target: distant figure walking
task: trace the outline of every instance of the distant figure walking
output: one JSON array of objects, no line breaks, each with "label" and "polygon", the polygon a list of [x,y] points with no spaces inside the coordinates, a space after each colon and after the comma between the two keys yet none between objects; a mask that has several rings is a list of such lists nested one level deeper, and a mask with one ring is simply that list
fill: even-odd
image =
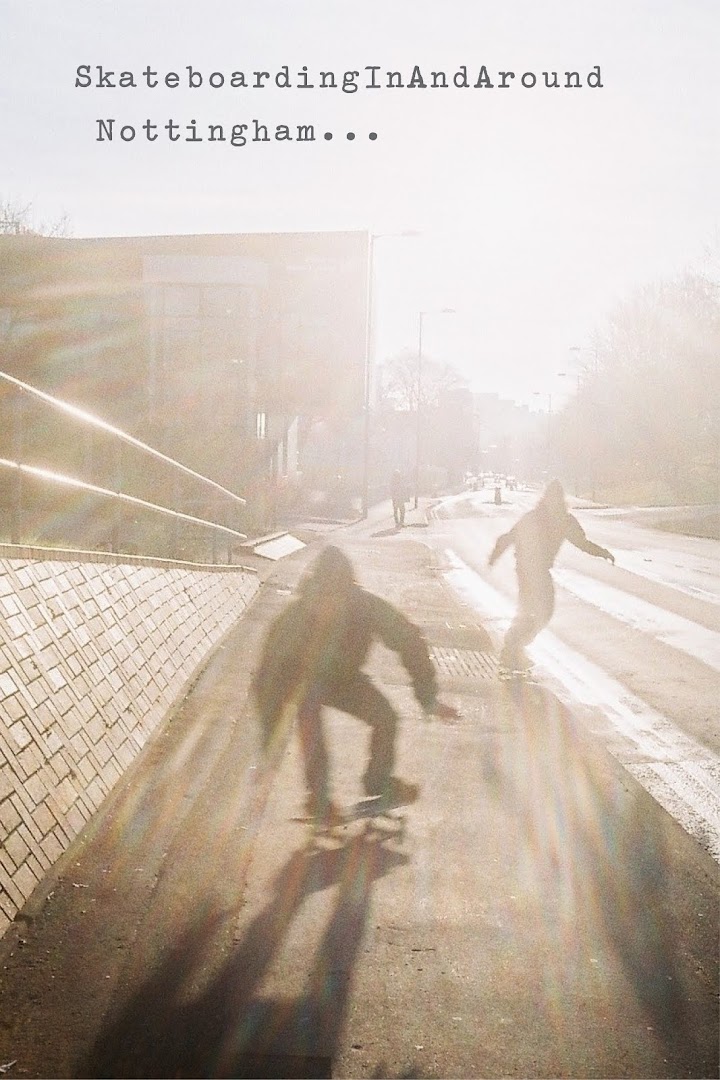
[{"label": "distant figure walking", "polygon": [[399,528],[404,525],[406,503],[408,498],[407,487],[403,475],[399,469],[395,469],[392,474],[390,487],[395,525]]},{"label": "distant figure walking", "polygon": [[367,796],[382,796],[386,803],[408,801],[417,794],[417,788],[393,776],[398,718],[395,710],[362,669],[374,638],[398,653],[411,678],[415,695],[426,714],[456,716],[455,709],[439,702],[436,673],[422,631],[386,600],[361,588],[355,581],[352,564],[337,547],[325,547],[300,585],[299,595],[280,613],[268,632],[252,687],[263,725],[266,752],[271,750],[288,728],[281,723],[289,708],[295,707],[308,792],[306,813],[329,822],[339,817],[330,797],[329,761],[322,724],[322,707],[339,709],[364,721],[371,729],[369,760],[362,779]]},{"label": "distant figure walking", "polygon": [[607,549],[589,541],[578,520],[567,510],[563,488],[558,480],[552,480],[537,505],[518,520],[512,529],[499,537],[488,560],[491,567],[507,548],[514,544],[518,587],[518,606],[516,615],[505,637],[500,656],[501,665],[511,670],[524,670],[530,665],[524,649],[550,621],[554,608],[554,586],[550,571],[563,541],[567,540],[583,552],[615,562],[614,557]]}]

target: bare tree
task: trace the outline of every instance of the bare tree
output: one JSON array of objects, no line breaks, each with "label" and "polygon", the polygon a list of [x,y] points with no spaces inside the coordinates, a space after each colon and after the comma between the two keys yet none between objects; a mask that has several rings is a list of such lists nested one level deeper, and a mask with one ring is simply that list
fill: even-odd
[{"label": "bare tree", "polygon": [[406,349],[385,361],[381,368],[380,378],[381,388],[380,396],[383,403],[398,410],[412,412],[416,410],[419,396],[421,409],[437,406],[446,392],[466,385],[467,381],[461,375],[451,364],[439,362],[430,357],[423,356],[420,365],[418,354],[410,349]]},{"label": "bare tree", "polygon": [[720,297],[715,283],[706,276],[689,272],[670,280],[650,284],[625,300],[610,316],[602,334],[594,344],[592,362],[579,373],[577,392],[557,426],[558,448],[563,445],[568,471],[575,475],[592,473],[611,495],[625,493],[630,498],[658,498],[686,502],[716,497],[719,479],[720,393]]},{"label": "bare tree", "polygon": [[0,235],[32,235],[56,237],[64,237],[69,235],[69,219],[65,213],[54,222],[34,222],[32,203],[22,204],[17,199],[5,198],[0,198]]},{"label": "bare tree", "polygon": [[3,246],[3,261],[8,271],[0,281],[0,345],[2,349],[1,365],[4,370],[12,372],[14,365],[18,365],[15,373],[26,377],[32,374],[33,368],[27,349],[27,335],[23,334],[22,327],[26,319],[24,309],[37,260],[30,248],[42,242],[39,238],[62,238],[69,235],[69,220],[65,214],[54,222],[36,221],[34,217],[32,203],[22,203],[16,199],[0,195],[0,242]]}]

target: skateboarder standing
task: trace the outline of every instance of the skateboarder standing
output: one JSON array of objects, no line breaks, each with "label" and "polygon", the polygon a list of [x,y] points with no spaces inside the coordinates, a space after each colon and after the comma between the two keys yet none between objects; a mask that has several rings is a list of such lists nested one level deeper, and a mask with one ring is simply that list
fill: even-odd
[{"label": "skateboarder standing", "polygon": [[325,547],[300,585],[299,595],[283,610],[269,629],[252,687],[261,717],[266,751],[281,739],[283,717],[292,705],[296,711],[308,795],[306,813],[326,821],[338,816],[330,797],[329,761],[323,732],[322,707],[337,708],[364,721],[371,729],[369,761],[362,778],[367,796],[381,796],[387,803],[410,800],[409,791],[415,796],[417,788],[393,776],[398,716],[390,703],[362,669],[374,639],[398,653],[411,677],[415,694],[426,715],[457,716],[455,709],[438,701],[437,677],[423,636],[419,629],[388,601],[361,588],[354,579],[352,564],[337,547]]},{"label": "skateboarder standing", "polygon": [[514,544],[518,587],[518,606],[516,615],[505,637],[500,656],[500,665],[511,670],[522,670],[530,667],[524,649],[550,621],[554,608],[554,586],[550,571],[563,541],[567,540],[583,552],[615,562],[614,556],[606,549],[590,541],[576,518],[567,510],[563,488],[558,480],[552,480],[535,508],[521,517],[512,529],[499,537],[488,560],[491,567],[507,548]]}]

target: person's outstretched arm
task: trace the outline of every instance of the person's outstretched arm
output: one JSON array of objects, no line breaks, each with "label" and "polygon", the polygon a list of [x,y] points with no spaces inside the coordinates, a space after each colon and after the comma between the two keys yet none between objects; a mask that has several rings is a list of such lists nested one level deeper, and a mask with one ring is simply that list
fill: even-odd
[{"label": "person's outstretched arm", "polygon": [[577,519],[572,515],[568,514],[568,526],[566,532],[566,539],[579,549],[591,555],[605,559],[614,564],[615,560],[614,555],[607,549],[589,540]]},{"label": "person's outstretched arm", "polygon": [[455,708],[439,700],[437,676],[429,651],[426,639],[420,629],[400,611],[383,598],[372,595],[373,617],[373,630],[387,647],[397,652],[411,679],[416,698],[426,715],[433,715],[445,718],[457,717],[458,713]]},{"label": "person's outstretched arm", "polygon": [[492,566],[495,562],[503,553],[515,540],[515,531],[514,528],[499,537],[488,559],[488,565]]}]

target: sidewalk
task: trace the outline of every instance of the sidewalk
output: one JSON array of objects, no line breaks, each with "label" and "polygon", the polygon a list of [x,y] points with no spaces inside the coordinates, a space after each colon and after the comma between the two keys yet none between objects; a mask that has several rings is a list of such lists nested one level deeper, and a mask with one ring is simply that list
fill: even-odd
[{"label": "sidewalk", "polygon": [[[454,724],[423,721],[403,670],[390,653],[374,652],[368,669],[402,716],[397,773],[421,785],[418,800],[381,818],[360,817],[322,837],[301,821],[303,792],[297,744],[291,737],[277,772],[266,786],[247,687],[267,624],[287,600],[316,549],[312,545],[271,566],[260,597],[214,655],[187,698],[111,799],[104,815],[60,865],[49,898],[37,897],[6,947],[0,977],[0,1062],[16,1061],[9,1076],[659,1077],[717,1075],[717,878],[714,865],[551,697],[535,686],[499,684],[485,631],[447,588],[418,527],[397,531],[381,506],[363,523],[324,535],[352,557],[361,583],[397,604],[423,627],[436,656],[444,696],[462,712]],[[336,801],[349,808],[358,801],[368,739],[364,726],[334,711],[328,717]]]}]

